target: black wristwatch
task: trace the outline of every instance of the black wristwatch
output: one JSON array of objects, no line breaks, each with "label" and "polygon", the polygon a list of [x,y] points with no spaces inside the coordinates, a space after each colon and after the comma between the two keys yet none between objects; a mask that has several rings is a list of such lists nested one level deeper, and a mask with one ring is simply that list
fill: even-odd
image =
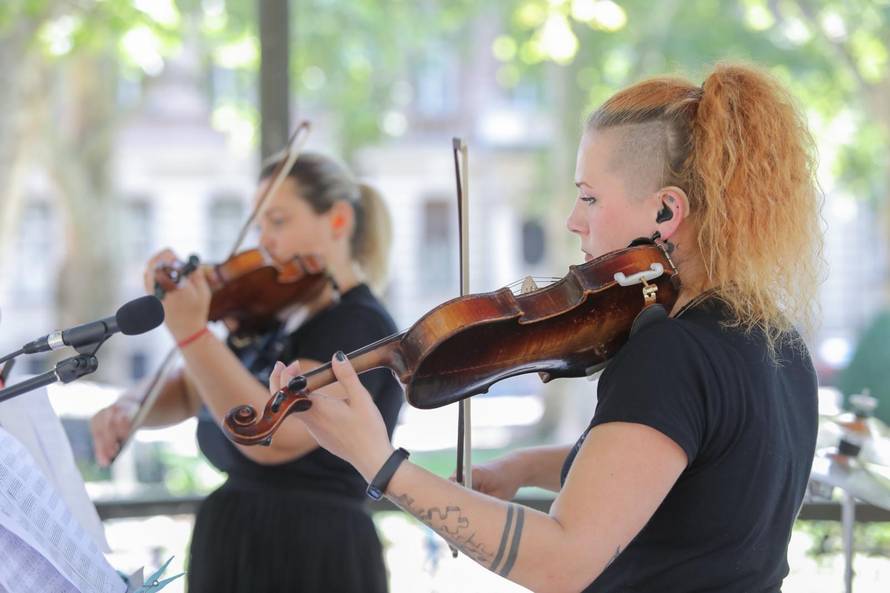
[{"label": "black wristwatch", "polygon": [[400,464],[408,458],[410,454],[408,451],[400,447],[392,453],[368,485],[366,492],[369,497],[374,500],[378,500],[382,498],[391,479]]}]

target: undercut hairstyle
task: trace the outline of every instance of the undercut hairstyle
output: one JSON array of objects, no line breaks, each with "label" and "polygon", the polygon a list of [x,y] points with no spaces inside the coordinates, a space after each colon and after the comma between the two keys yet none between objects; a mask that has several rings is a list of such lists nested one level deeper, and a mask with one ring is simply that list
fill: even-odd
[{"label": "undercut hairstyle", "polygon": [[670,178],[667,157],[670,153],[667,127],[657,121],[627,124],[609,132],[612,146],[607,166],[622,179],[628,195],[634,198],[640,198],[665,186]]},{"label": "undercut hairstyle", "polygon": [[588,130],[607,131],[615,138],[614,168],[633,183],[631,196],[641,195],[672,184],[684,190],[689,198],[690,220],[697,230],[697,247],[707,275],[696,289],[712,288],[731,310],[734,325],[750,330],[760,329],[766,336],[771,354],[796,323],[812,329],[815,318],[818,286],[823,277],[821,218],[822,199],[815,180],[816,158],[815,146],[804,119],[781,84],[762,71],[744,64],[719,64],[699,87],[682,78],[662,77],[643,81],[615,94],[587,119]]}]

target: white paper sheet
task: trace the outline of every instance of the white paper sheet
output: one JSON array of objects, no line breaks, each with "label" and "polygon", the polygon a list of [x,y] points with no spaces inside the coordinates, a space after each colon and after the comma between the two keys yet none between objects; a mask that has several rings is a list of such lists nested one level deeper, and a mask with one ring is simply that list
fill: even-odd
[{"label": "white paper sheet", "polygon": [[0,403],[0,425],[27,449],[48,480],[52,483],[71,513],[103,552],[110,552],[102,524],[95,507],[89,497],[74,458],[68,439],[61,422],[50,404],[45,387]]},{"label": "white paper sheet", "polygon": [[[10,593],[24,593],[54,591],[65,593],[72,590],[82,593],[125,593],[127,586],[105,558],[91,535],[87,533],[69,511],[66,505],[27,450],[4,429],[0,429],[0,530],[0,551],[4,561],[0,563],[0,583]],[[48,584],[58,588],[47,588]]]}]

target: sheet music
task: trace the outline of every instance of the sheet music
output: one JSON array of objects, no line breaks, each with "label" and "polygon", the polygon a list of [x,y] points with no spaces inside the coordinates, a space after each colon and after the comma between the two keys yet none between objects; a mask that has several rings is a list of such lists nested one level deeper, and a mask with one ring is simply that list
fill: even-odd
[{"label": "sheet music", "polygon": [[76,589],[54,568],[50,562],[14,534],[0,526],[0,550],[14,550],[14,553],[4,553],[3,561],[0,565],[0,593],[78,593]]},{"label": "sheet music", "polygon": [[5,430],[0,427],[0,548],[3,558],[0,564],[0,585],[10,593],[52,592],[65,593],[72,591],[83,593],[124,593],[128,587],[103,556],[93,537],[83,529],[25,448]]},{"label": "sheet music", "polygon": [[11,399],[0,404],[0,426],[6,430],[31,453],[32,457],[59,494],[71,512],[103,552],[110,552],[102,524],[95,507],[89,497],[80,473],[76,465],[69,441],[61,422],[50,404],[46,388],[41,388],[24,396]]}]

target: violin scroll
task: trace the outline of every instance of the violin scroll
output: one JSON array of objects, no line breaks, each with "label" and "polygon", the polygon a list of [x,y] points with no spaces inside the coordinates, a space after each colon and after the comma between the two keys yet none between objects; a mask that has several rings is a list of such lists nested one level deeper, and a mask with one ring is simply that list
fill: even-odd
[{"label": "violin scroll", "polygon": [[234,442],[244,445],[269,445],[273,435],[285,418],[292,413],[305,411],[312,407],[312,402],[308,397],[308,393],[295,393],[282,390],[276,393],[272,400],[267,403],[263,416],[258,418],[257,410],[251,405],[241,405],[229,411],[224,419],[227,435]]},{"label": "violin scroll", "polygon": [[155,265],[154,274],[155,285],[154,286],[154,294],[158,299],[162,299],[166,293],[175,290],[183,279],[199,268],[200,260],[198,256],[193,254],[189,256],[188,260],[185,262],[178,261],[174,262],[159,262]]}]

